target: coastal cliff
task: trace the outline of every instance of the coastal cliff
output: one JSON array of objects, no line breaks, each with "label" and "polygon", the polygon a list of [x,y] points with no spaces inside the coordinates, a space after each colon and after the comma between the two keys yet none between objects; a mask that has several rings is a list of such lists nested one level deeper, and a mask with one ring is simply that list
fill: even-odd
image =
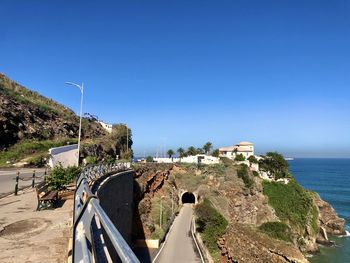
[{"label": "coastal cliff", "polygon": [[[144,238],[163,238],[172,219],[170,211],[172,195],[174,190],[173,202],[177,203],[172,209],[177,211],[182,191],[192,191],[198,198],[198,205],[207,198],[215,209],[227,219],[228,225],[223,235],[216,240],[217,247],[209,250],[214,262],[250,262],[254,263],[263,262],[308,262],[305,253],[316,253],[319,249],[318,244],[330,244],[327,238],[331,235],[344,235],[344,220],[338,217],[334,209],[317,194],[303,189],[291,176],[288,183],[278,182],[267,182],[248,169],[227,160],[220,165],[204,166],[186,165],[182,164],[170,165],[146,164],[137,166],[135,180],[138,190],[136,211],[140,219],[138,227]],[[159,213],[158,209],[160,200],[164,203],[163,211],[166,215],[163,226],[159,226]],[[242,175],[242,168],[246,174]]]}]

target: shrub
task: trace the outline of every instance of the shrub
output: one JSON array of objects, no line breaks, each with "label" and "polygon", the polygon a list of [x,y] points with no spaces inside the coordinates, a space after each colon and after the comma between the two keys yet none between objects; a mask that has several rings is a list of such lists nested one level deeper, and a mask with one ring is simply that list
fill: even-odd
[{"label": "shrub", "polygon": [[61,190],[65,189],[67,185],[74,181],[80,173],[80,168],[78,167],[73,166],[73,167],[64,168],[60,165],[54,168],[46,179],[47,182],[50,190]]},{"label": "shrub", "polygon": [[260,174],[256,171],[251,172],[253,173],[253,176],[258,177],[259,175]]},{"label": "shrub", "polygon": [[311,224],[313,229],[317,230],[317,214],[313,202],[311,195],[298,184],[295,180],[291,180],[288,184],[284,184],[275,182],[270,182],[264,181],[263,186],[263,193],[269,197],[268,203],[274,208],[278,217],[282,220],[288,221],[293,225],[298,227],[303,230],[307,224]]},{"label": "shrub", "polygon": [[41,156],[32,157],[28,162],[30,166],[40,167],[44,167],[46,164],[46,159],[45,157],[41,155]]},{"label": "shrub", "polygon": [[263,232],[274,238],[282,240],[289,242],[291,242],[291,232],[289,226],[284,223],[280,222],[268,222],[261,225],[260,225],[259,229]]},{"label": "shrub", "polygon": [[258,163],[258,161],[254,155],[252,155],[248,157],[248,161],[251,163],[255,163],[254,164]]},{"label": "shrub", "polygon": [[250,177],[248,173],[248,169],[247,165],[243,164],[242,164],[237,167],[239,167],[237,171],[237,176],[242,179],[245,185],[245,187],[249,189],[250,188],[253,186],[253,181]]},{"label": "shrub", "polygon": [[147,156],[146,161],[147,163],[152,162],[153,162],[153,157],[151,156]]},{"label": "shrub", "polygon": [[217,240],[225,233],[228,223],[226,219],[214,208],[208,199],[204,199],[204,201],[196,206],[195,211],[197,218],[196,222],[197,224],[197,231],[201,234],[204,243],[211,254],[216,260],[220,257],[220,253],[219,249],[217,245]]},{"label": "shrub", "polygon": [[244,154],[238,154],[237,156],[236,154],[235,161],[244,161],[247,159],[242,155]]},{"label": "shrub", "polygon": [[86,165],[95,164],[98,162],[98,158],[95,156],[87,156],[85,159],[85,161]]},{"label": "shrub", "polygon": [[276,152],[268,152],[265,157],[264,157],[259,161],[259,165],[261,170],[266,172],[273,176],[276,179],[282,178],[291,177],[291,176],[288,169],[289,166],[287,161],[286,161],[282,155]]}]

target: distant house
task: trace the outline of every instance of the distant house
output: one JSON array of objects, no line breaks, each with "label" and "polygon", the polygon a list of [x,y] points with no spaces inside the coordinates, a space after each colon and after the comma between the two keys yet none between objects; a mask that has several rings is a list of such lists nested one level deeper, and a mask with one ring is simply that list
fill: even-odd
[{"label": "distant house", "polygon": [[245,158],[249,158],[247,157],[254,155],[254,144],[249,142],[243,141],[238,144],[231,146],[219,148],[219,156],[222,157],[226,157],[230,159],[235,159],[236,156],[240,154],[242,154]]},{"label": "distant house", "polygon": [[100,120],[98,122],[107,132],[112,133],[112,125],[104,122]]},{"label": "distant house", "polygon": [[184,163],[205,164],[216,164],[220,162],[219,159],[219,158],[208,155],[202,154],[197,154],[199,155],[189,156],[188,156],[181,158],[176,157],[172,158],[166,158],[162,157],[158,158],[153,158],[154,162],[161,163],[175,163],[179,162]]}]

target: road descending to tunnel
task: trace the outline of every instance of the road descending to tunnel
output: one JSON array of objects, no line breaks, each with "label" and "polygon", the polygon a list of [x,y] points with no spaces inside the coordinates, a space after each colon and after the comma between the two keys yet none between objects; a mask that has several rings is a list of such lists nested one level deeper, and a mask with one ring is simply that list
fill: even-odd
[{"label": "road descending to tunnel", "polygon": [[163,248],[158,256],[154,262],[160,263],[164,263],[197,262],[201,262],[200,256],[199,256],[197,248],[193,240],[191,232],[191,223],[193,212],[192,204],[186,202],[181,209],[179,214],[174,221],[173,226],[170,231],[167,238]]}]

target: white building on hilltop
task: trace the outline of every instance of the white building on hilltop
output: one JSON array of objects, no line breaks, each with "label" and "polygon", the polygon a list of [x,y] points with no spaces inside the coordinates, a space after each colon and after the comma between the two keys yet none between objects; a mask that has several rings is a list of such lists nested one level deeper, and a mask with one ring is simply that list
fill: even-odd
[{"label": "white building on hilltop", "polygon": [[226,157],[230,159],[235,159],[236,156],[240,154],[242,154],[246,159],[250,156],[254,155],[254,144],[249,142],[243,141],[238,144],[231,146],[219,148],[219,156],[222,157]]},{"label": "white building on hilltop", "polygon": [[98,122],[107,132],[112,133],[112,125],[104,122],[100,120],[98,120]]}]

